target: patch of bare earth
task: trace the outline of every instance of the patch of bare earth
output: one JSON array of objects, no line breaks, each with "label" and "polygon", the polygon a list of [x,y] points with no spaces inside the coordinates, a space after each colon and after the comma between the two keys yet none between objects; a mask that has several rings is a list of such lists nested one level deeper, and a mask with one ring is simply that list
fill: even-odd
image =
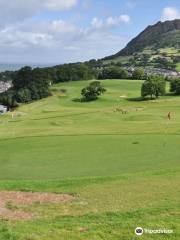
[{"label": "patch of bare earth", "polygon": [[24,192],[14,191],[13,191],[1,191],[0,194],[0,218],[12,220],[26,220],[31,219],[38,216],[35,215],[35,214],[23,211],[24,210],[19,210],[20,207],[25,207],[37,202],[40,203],[49,203],[68,202],[74,200],[74,197],[70,195],[66,194],[43,193]]}]

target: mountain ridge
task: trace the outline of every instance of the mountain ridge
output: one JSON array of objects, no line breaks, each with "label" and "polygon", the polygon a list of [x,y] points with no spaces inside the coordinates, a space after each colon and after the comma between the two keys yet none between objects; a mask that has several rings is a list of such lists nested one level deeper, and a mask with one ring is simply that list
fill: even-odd
[{"label": "mountain ridge", "polygon": [[136,53],[137,52],[144,51],[142,50],[148,47],[149,48],[155,48],[157,49],[167,47],[174,47],[178,49],[180,49],[180,19],[174,19],[176,20],[162,22],[160,21],[153,25],[150,25],[147,27],[139,34],[128,43],[125,48],[124,48],[117,53],[113,55],[107,57],[104,59],[111,59],[115,58],[119,56],[123,56],[132,55]]}]

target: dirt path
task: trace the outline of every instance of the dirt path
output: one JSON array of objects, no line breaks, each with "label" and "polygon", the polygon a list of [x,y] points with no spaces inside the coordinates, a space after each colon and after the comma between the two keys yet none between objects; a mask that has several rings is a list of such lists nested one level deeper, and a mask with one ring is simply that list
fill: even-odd
[{"label": "dirt path", "polygon": [[43,193],[24,192],[14,191],[1,191],[0,194],[0,218],[12,220],[29,219],[36,217],[34,213],[29,213],[19,209],[21,207],[25,207],[31,205],[36,202],[42,203],[46,203],[48,202],[53,203],[64,202],[68,202],[74,200],[74,197],[70,195],[66,194]]}]

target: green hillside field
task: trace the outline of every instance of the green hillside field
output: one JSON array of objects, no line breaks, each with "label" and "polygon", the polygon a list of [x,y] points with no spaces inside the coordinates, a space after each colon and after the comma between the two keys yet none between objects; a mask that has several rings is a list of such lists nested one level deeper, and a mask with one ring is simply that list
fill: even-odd
[{"label": "green hillside field", "polygon": [[[53,96],[30,104],[20,106],[13,114],[13,119],[11,113],[0,117],[0,189],[3,190],[63,193],[71,194],[75,197],[74,201],[63,203],[43,203],[37,202],[22,209],[28,213],[38,213],[38,217],[30,220],[0,220],[0,239],[7,240],[106,240],[166,239],[180,239],[179,205],[180,193],[180,163],[180,97],[170,96],[168,95],[157,100],[147,101],[139,101],[140,91],[142,81],[122,80],[106,80],[101,82],[108,91],[96,102],[83,103],[74,100],[80,97],[81,89],[88,85],[89,81],[71,82],[54,85],[52,89]],[[144,234],[140,237],[135,236],[134,229],[139,226],[151,229],[173,229],[173,234]],[[172,112],[172,118],[169,122],[167,116],[168,112]]]}]

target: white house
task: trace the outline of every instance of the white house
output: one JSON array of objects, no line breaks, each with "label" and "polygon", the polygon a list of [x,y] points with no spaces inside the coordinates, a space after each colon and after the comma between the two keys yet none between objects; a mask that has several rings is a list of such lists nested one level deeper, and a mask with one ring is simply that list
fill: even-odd
[{"label": "white house", "polygon": [[6,106],[0,105],[0,115],[2,115],[6,113],[7,111],[7,107]]},{"label": "white house", "polygon": [[8,89],[12,87],[12,83],[13,82],[9,81],[6,82],[0,81],[0,93],[7,91]]}]

